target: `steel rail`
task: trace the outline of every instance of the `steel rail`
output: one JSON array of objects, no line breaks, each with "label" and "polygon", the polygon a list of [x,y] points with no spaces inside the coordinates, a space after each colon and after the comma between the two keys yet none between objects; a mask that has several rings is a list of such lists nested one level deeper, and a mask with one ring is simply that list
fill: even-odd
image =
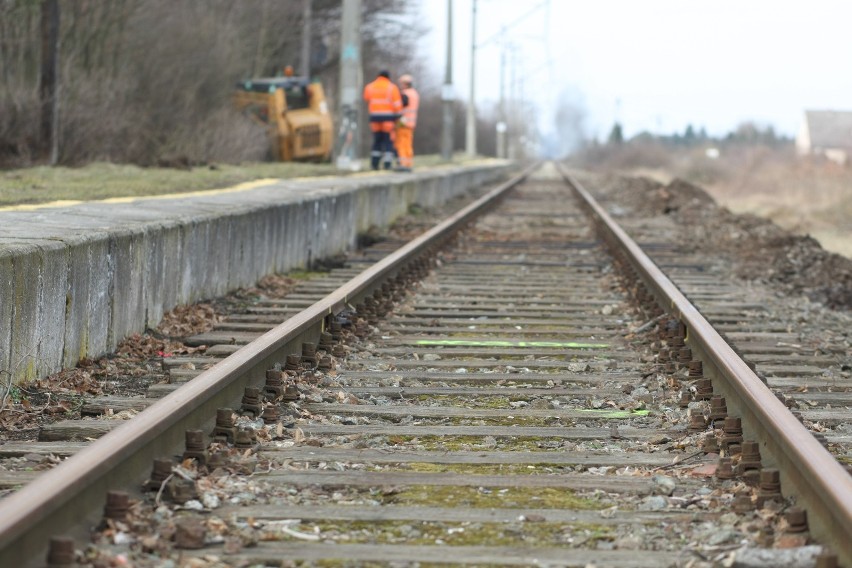
[{"label": "steel rail", "polygon": [[511,189],[526,178],[538,165],[531,165],[516,176],[493,189],[474,202],[361,273],[340,288],[237,351],[174,392],[163,398],[20,490],[0,501],[0,566],[44,565],[49,538],[61,534],[89,538],[80,528],[84,523],[96,524],[100,519],[107,491],[139,486],[149,473],[154,459],[180,452],[187,429],[211,431],[217,408],[230,407],[239,401],[247,385],[260,384],[268,370],[288,354],[297,353],[296,345],[317,338],[327,317],[358,303],[385,281],[404,270],[413,260],[430,251],[454,234],[468,222],[494,204]]},{"label": "steel rail", "polygon": [[714,388],[726,397],[728,408],[740,413],[744,429],[760,441],[764,464],[774,461],[781,473],[782,488],[786,494],[795,494],[799,503],[807,509],[811,533],[833,548],[842,565],[852,566],[852,478],[838,462],[811,434],[734,351],[673,283],[594,199],[591,195],[560,163],[556,165],[565,180],[576,192],[595,218],[605,240],[616,250],[624,251],[628,260],[663,309],[674,315],[687,327],[686,340],[695,355],[704,362],[704,375],[712,380]]}]

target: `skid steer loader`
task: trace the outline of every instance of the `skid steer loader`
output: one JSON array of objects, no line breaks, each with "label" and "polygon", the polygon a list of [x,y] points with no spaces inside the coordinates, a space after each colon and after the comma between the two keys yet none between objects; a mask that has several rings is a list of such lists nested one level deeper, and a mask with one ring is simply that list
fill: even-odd
[{"label": "skid steer loader", "polygon": [[268,127],[273,158],[282,161],[324,161],[330,158],[332,146],[332,120],[322,86],[318,83],[310,83],[306,77],[285,76],[281,77],[252,79],[238,83],[233,99],[235,106],[256,120]]}]

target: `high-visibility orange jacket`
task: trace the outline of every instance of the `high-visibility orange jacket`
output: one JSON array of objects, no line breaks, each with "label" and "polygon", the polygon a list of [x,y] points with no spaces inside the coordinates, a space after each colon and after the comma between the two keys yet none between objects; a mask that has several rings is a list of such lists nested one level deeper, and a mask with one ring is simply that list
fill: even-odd
[{"label": "high-visibility orange jacket", "polygon": [[399,119],[402,108],[402,99],[398,87],[387,78],[380,76],[375,80],[364,87],[364,99],[368,104],[368,110],[370,119],[371,131],[376,132],[392,132],[395,121]]},{"label": "high-visibility orange jacket", "polygon": [[401,122],[403,126],[414,129],[416,126],[418,109],[419,109],[420,98],[418,92],[412,87],[410,87],[402,90],[402,94],[408,99],[408,103],[402,110]]},{"label": "high-visibility orange jacket", "polygon": [[414,87],[410,87],[402,90],[403,98],[408,98],[408,104],[402,107],[402,115],[399,119],[403,126],[407,126],[409,128],[417,128],[417,111],[420,107],[420,94],[414,90]]}]

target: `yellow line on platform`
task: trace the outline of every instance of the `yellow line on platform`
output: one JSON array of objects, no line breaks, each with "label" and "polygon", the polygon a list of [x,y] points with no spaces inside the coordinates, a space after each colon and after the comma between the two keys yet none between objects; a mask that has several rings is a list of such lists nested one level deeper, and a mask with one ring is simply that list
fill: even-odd
[{"label": "yellow line on platform", "polygon": [[47,208],[67,207],[84,203],[108,203],[113,204],[130,203],[142,200],[155,200],[178,199],[189,197],[206,196],[240,192],[255,189],[260,186],[267,185],[281,181],[277,178],[265,178],[235,185],[227,188],[195,191],[151,196],[142,196],[120,197],[89,201],[69,200],[54,201],[38,204],[26,204],[4,207],[0,207],[0,212],[7,211],[29,211]]},{"label": "yellow line on platform", "polygon": [[2,207],[0,207],[0,211],[28,211],[40,209],[47,207],[66,207],[83,203],[83,201],[75,200],[61,200],[46,203],[34,204],[26,204]]}]

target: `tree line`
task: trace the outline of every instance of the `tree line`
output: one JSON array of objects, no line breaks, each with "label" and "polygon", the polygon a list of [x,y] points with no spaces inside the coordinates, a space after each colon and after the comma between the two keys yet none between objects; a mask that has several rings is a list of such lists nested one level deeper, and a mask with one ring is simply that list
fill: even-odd
[{"label": "tree line", "polygon": [[640,132],[628,140],[624,137],[622,125],[618,122],[614,123],[605,143],[611,146],[626,143],[659,143],[666,146],[682,146],[687,147],[694,146],[736,144],[760,144],[768,146],[780,146],[792,144],[792,139],[776,132],[772,125],[763,126],[751,121],[741,123],[733,130],[722,136],[710,136],[703,126],[697,129],[692,124],[688,124],[683,133],[675,132],[671,134],[656,134],[646,131]]}]

